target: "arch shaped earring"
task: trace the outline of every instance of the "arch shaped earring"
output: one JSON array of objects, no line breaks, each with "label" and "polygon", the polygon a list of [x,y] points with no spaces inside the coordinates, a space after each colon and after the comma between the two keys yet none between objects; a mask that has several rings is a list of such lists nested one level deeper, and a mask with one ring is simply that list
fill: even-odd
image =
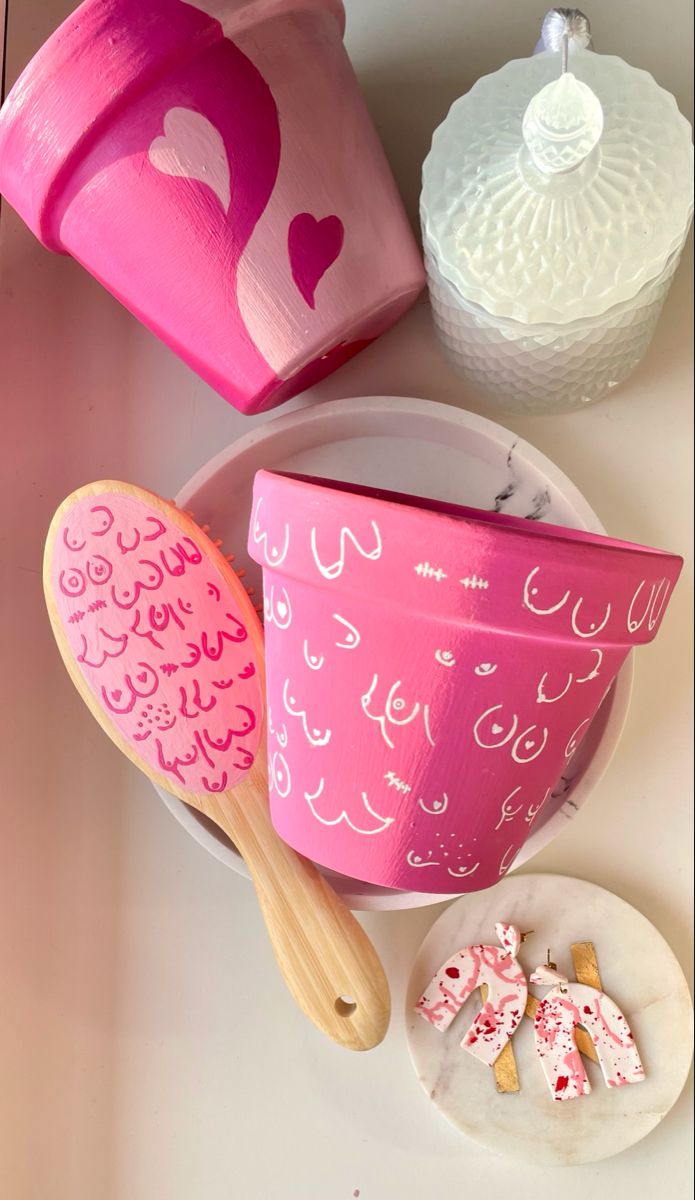
[{"label": "arch shaped earring", "polygon": [[552,1096],[555,1101],[563,1101],[590,1094],[591,1088],[575,1038],[577,1026],[585,1029],[594,1044],[606,1085],[610,1088],[641,1082],[645,1074],[634,1039],[624,1016],[614,1001],[601,991],[585,984],[569,982],[557,969],[548,952],[548,961],[531,974],[530,983],[552,988],[539,1003],[534,1021],[534,1031],[536,1050]]},{"label": "arch shaped earring", "polygon": [[516,957],[522,942],[527,936],[511,924],[497,923],[494,930],[502,946],[477,944],[465,947],[445,962],[434,977],[417,1003],[415,1011],[441,1032],[447,1029],[467,999],[478,988],[487,987],[487,997],[461,1042],[461,1046],[485,1064],[492,1066],[516,1030],[524,1014],[528,991],[526,976]]}]

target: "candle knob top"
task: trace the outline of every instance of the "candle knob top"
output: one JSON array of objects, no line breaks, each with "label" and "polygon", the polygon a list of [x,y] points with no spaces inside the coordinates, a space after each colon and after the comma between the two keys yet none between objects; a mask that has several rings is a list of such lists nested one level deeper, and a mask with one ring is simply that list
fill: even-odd
[{"label": "candle knob top", "polygon": [[600,102],[591,89],[568,70],[557,79],[546,85],[531,100],[525,112],[522,124],[522,135],[535,166],[545,174],[557,174],[572,171],[584,161],[599,142],[603,129],[603,112]]}]

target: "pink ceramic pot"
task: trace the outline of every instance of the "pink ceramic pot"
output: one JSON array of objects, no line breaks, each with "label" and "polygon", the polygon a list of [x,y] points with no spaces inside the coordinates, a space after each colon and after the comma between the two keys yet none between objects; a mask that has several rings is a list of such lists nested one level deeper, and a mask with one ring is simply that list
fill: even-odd
[{"label": "pink ceramic pot", "polygon": [[264,571],[271,804],[274,827],[296,850],[337,871],[387,887],[442,893],[482,889],[495,883],[510,867],[631,648],[654,638],[682,564],[679,557],[610,539],[502,515],[263,471],[256,475],[249,549]]},{"label": "pink ceramic pot", "polygon": [[0,190],[48,248],[73,255],[125,305],[225,397],[245,413],[271,408],[319,379],[387,329],[414,300],[424,284],[422,262],[342,42],[344,11],[338,0],[87,0],[54,34],[25,69],[0,112]]}]

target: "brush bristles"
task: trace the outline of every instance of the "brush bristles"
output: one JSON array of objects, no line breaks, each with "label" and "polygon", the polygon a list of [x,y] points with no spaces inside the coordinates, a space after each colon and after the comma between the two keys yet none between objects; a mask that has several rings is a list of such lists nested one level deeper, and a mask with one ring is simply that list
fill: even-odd
[{"label": "brush bristles", "polygon": [[[210,539],[212,543],[230,565],[236,561],[236,556],[232,553],[225,553],[222,549],[223,542],[221,538]],[[180,510],[186,516],[197,524],[202,533],[209,537],[211,526],[207,523],[199,524],[195,519],[193,511],[189,510]],[[262,625],[263,621],[263,604],[262,599],[253,602],[254,609],[259,617]],[[239,579],[243,579],[247,574],[246,568],[235,568],[235,573]],[[245,586],[245,590],[249,597],[252,598],[256,595],[254,587]],[[177,508],[176,501],[167,501]]]}]

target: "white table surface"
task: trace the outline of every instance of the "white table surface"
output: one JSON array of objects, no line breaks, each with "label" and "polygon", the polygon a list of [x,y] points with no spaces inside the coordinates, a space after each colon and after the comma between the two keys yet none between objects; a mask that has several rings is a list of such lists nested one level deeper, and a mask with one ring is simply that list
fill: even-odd
[{"label": "white table surface", "polygon": [[[209,457],[251,426],[138,324],[74,262],[46,252],[4,205],[0,225],[0,398],[2,402],[2,704],[0,887],[0,1197],[11,1200],[348,1200],[426,1200],[452,1192],[537,1197],[685,1198],[690,1189],[691,1086],[658,1130],[633,1150],[595,1166],[542,1171],[494,1156],[460,1137],[429,1105],[410,1066],[403,1033],[403,990],[416,949],[440,908],[364,917],[390,976],[395,1014],[385,1043],[367,1056],[350,1055],[324,1040],[292,1006],[273,964],[251,889],[189,839],[88,716],[57,658],[44,610],[40,578],[43,536],[54,507],[73,487],[99,476],[133,479],[169,496]],[[689,971],[691,936],[692,797],[691,718],[692,266],[682,263],[653,344],[639,371],[609,402],[567,417],[506,419],[571,475],[614,535],[688,553],[688,562],[657,643],[639,652],[634,700],[624,738],[611,768],[578,821],[527,868],[574,874],[612,889],[650,916]],[[349,0],[347,42],[413,217],[421,162],[431,130],[474,77],[532,49],[544,5],[526,0]],[[486,411],[448,369],[434,339],[424,298],[396,329],[294,405],[362,393],[413,394]],[[597,46],[653,71],[690,116],[692,17],[687,0],[612,0],[591,10]],[[9,0],[8,83],[71,7],[70,0]]]}]

